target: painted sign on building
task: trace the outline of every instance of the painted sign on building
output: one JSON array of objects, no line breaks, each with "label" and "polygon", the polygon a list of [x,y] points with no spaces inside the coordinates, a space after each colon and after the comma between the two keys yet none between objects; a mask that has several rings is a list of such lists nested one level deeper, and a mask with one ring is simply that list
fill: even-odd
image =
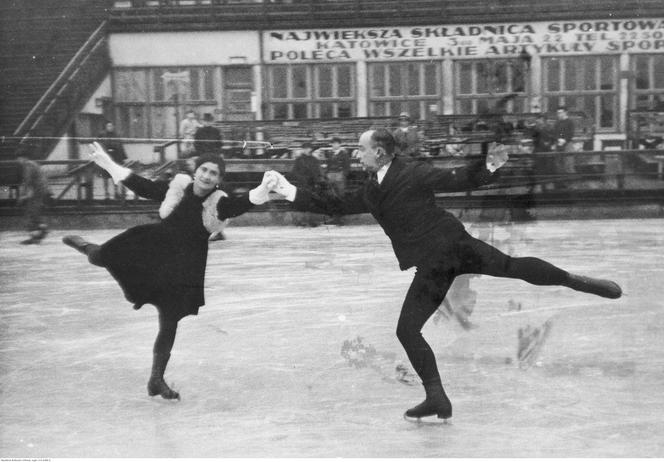
[{"label": "painted sign on building", "polygon": [[616,53],[629,52],[664,53],[664,18],[646,19],[616,19],[584,21],[480,24],[402,27],[306,30],[277,30],[264,32],[264,59],[266,63],[377,60],[417,60],[451,58],[496,57],[517,55],[525,49],[530,55],[563,55]]}]

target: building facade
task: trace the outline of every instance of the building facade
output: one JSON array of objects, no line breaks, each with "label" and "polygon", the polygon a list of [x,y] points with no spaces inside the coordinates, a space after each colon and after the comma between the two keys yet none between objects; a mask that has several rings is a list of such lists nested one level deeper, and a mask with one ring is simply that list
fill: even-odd
[{"label": "building facade", "polygon": [[118,131],[127,137],[155,139],[177,137],[178,123],[186,109],[213,114],[217,120],[293,120],[311,118],[325,119],[374,116],[395,116],[406,110],[415,119],[426,119],[438,114],[463,114],[549,112],[564,104],[570,111],[583,111],[595,124],[595,149],[626,138],[628,110],[664,110],[664,16],[613,19],[609,13],[606,18],[570,20],[526,21],[521,16],[513,21],[425,25],[307,28],[305,23],[297,27],[254,30],[148,31],[113,31],[108,39],[113,66],[107,95],[95,95],[109,98]]}]

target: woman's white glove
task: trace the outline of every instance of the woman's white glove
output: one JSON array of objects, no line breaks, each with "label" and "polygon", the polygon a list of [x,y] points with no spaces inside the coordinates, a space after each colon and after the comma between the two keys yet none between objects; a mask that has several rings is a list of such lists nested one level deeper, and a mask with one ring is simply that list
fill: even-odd
[{"label": "woman's white glove", "polygon": [[277,183],[273,191],[285,197],[288,201],[293,202],[295,199],[297,188],[293,185],[281,174],[277,172],[272,172],[277,180]]},{"label": "woman's white glove", "polygon": [[109,173],[116,185],[121,181],[125,180],[131,173],[130,169],[122,166],[115,163],[98,142],[93,142],[90,146],[92,150],[89,155],[91,159],[100,167]]},{"label": "woman's white glove", "polygon": [[277,179],[273,174],[277,172],[269,171],[264,173],[264,175],[261,184],[255,188],[249,191],[249,198],[250,202],[256,205],[260,205],[265,203],[270,200],[269,196],[269,192],[273,190],[277,183]]}]

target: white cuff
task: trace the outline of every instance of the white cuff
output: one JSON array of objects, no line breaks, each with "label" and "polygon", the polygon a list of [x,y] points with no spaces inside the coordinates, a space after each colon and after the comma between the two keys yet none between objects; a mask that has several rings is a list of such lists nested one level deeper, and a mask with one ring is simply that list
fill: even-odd
[{"label": "white cuff", "polygon": [[297,189],[294,185],[290,184],[284,188],[286,194],[284,194],[285,198],[289,201],[292,202],[295,200]]},{"label": "white cuff", "polygon": [[249,191],[249,199],[252,204],[256,205],[260,205],[265,203],[269,201],[269,191],[261,185]]},{"label": "white cuff", "polygon": [[132,172],[129,168],[121,166],[114,164],[108,171],[116,185],[127,178]]}]

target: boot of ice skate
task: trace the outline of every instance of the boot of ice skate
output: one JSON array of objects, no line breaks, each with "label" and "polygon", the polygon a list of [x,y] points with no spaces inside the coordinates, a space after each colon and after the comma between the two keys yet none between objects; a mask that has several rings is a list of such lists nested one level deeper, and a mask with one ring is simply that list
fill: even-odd
[{"label": "boot of ice skate", "polygon": [[585,276],[577,275],[569,273],[567,282],[565,285],[571,289],[596,295],[606,298],[616,299],[621,297],[622,293],[621,287],[616,283],[610,280],[596,279]]},{"label": "boot of ice skate", "polygon": [[435,379],[423,384],[426,392],[426,399],[418,405],[406,411],[405,417],[410,418],[418,418],[435,415],[441,419],[447,419],[452,417],[452,405],[444,390],[440,379]]},{"label": "boot of ice skate", "polygon": [[40,224],[36,232],[36,239],[39,241],[43,240],[48,234],[49,232],[48,227],[44,224]]},{"label": "boot of ice skate", "polygon": [[62,238],[62,242],[67,245],[73,248],[83,254],[88,255],[87,248],[92,244],[81,237],[76,235],[67,235]]},{"label": "boot of ice skate", "polygon": [[101,249],[99,245],[91,243],[79,236],[73,235],[69,235],[62,238],[63,243],[75,249],[88,257],[88,261],[92,264],[98,266],[103,267],[105,266],[101,258],[99,249]]},{"label": "boot of ice skate", "polygon": [[167,365],[170,358],[170,354],[154,354],[153,359],[152,370],[150,378],[148,382],[147,388],[149,396],[153,396],[160,395],[162,398],[170,400],[175,399],[180,400],[180,395],[169,387],[164,380],[164,373]]},{"label": "boot of ice skate", "polygon": [[38,244],[47,236],[48,232],[47,226],[41,223],[38,227],[30,232],[30,237],[26,240],[19,242],[23,245]]}]

